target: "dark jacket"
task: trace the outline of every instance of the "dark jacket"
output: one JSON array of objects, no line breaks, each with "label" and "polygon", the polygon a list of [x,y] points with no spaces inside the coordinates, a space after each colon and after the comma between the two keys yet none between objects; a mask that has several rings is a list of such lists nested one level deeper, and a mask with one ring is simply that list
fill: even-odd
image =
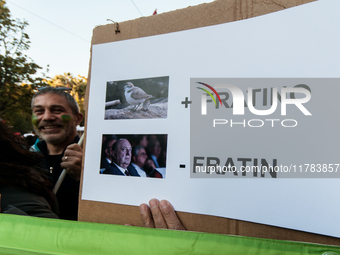
[{"label": "dark jacket", "polygon": [[54,209],[56,211],[57,204],[50,205],[44,197],[31,192],[26,189],[22,187],[9,187],[2,185],[0,186],[1,200],[1,212],[3,213],[21,215],[40,217],[49,218],[58,218],[55,212],[51,211]]},{"label": "dark jacket", "polygon": [[[111,163],[112,164],[108,164],[103,174],[120,175],[124,175],[118,168],[115,164]],[[130,172],[131,176],[136,176],[140,177],[136,169],[129,165],[127,169]]]},{"label": "dark jacket", "polygon": [[[56,195],[59,205],[59,210],[60,212],[59,217],[62,219],[73,220],[77,220],[78,210],[79,192],[80,182],[75,180],[69,176],[67,174]],[[52,156],[48,155],[47,145],[45,141],[40,141],[36,146],[41,153],[45,156],[45,161],[43,162],[43,166],[46,171],[46,175],[49,177],[50,181],[54,184],[56,183],[63,169],[60,166],[60,165],[64,152],[60,155],[54,155]],[[72,143],[77,143],[79,140],[79,136],[77,135]],[[50,171],[51,166],[53,169],[52,174]]]}]

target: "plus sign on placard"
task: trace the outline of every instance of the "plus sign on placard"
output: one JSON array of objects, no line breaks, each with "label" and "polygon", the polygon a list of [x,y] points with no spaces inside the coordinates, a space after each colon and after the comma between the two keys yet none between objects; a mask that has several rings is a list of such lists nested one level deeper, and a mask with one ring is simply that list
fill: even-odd
[{"label": "plus sign on placard", "polygon": [[192,101],[189,101],[187,96],[186,98],[185,96],[185,101],[183,101],[180,103],[185,105],[185,108],[188,108],[188,105],[192,103]]}]

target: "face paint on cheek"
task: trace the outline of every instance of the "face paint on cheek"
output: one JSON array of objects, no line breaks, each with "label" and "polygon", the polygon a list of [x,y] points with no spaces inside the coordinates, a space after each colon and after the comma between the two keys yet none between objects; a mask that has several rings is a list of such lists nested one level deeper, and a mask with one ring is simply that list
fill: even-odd
[{"label": "face paint on cheek", "polygon": [[32,122],[33,126],[37,127],[38,121],[38,116],[37,116],[33,114],[32,115]]},{"label": "face paint on cheek", "polygon": [[65,124],[71,121],[71,119],[72,119],[70,115],[62,115],[61,118],[63,123]]}]

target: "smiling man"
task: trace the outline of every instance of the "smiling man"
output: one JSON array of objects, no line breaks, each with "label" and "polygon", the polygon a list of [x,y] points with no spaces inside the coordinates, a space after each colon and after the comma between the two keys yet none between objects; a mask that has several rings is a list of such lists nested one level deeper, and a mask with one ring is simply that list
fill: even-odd
[{"label": "smiling man", "polygon": [[81,147],[77,144],[79,137],[77,136],[76,127],[82,120],[83,116],[79,111],[78,105],[74,98],[69,94],[57,88],[48,87],[37,92],[32,99],[32,122],[36,133],[42,140],[35,146],[45,157],[44,167],[49,178],[55,184],[59,177],[63,169],[67,169],[67,175],[59,189],[56,195],[59,203],[60,214],[59,217],[63,219],[73,220],[77,220],[79,189],[79,184],[83,151]]}]

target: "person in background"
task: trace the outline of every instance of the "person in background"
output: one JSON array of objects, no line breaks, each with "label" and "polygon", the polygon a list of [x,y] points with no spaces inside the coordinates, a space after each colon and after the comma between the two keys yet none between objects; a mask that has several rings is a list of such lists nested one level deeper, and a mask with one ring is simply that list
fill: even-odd
[{"label": "person in background", "polygon": [[3,213],[34,216],[39,217],[54,218],[58,218],[58,207],[56,199],[52,191],[52,185],[48,180],[44,173],[43,169],[39,167],[42,158],[38,153],[30,152],[25,144],[18,140],[3,122],[0,122],[0,183],[1,205],[1,212]]},{"label": "person in background", "polygon": [[135,146],[139,146],[137,145],[144,147],[142,148],[146,149],[148,145],[148,142],[147,135],[135,135],[135,137],[134,138],[132,143],[131,141],[131,143],[133,147]]},{"label": "person in background", "polygon": [[35,134],[31,133],[27,133],[29,134],[25,134],[23,135],[25,139],[28,146],[30,147],[35,144],[36,141],[38,137]]},{"label": "person in background", "polygon": [[152,160],[148,159],[148,157],[145,150],[142,146],[135,146],[132,151],[132,161],[131,166],[136,169],[136,170],[141,177],[149,177],[162,178],[162,175],[157,171],[155,166]]},{"label": "person in background", "polygon": [[102,152],[101,156],[102,154],[100,169],[100,173],[102,174],[105,170],[105,169],[109,167],[109,166],[112,162],[112,150],[113,144],[117,141],[117,137],[114,135],[110,135],[108,136],[106,135],[102,137],[104,138],[105,136],[105,141],[103,138]]},{"label": "person in background", "polygon": [[156,167],[157,168],[161,167],[160,163],[158,161],[158,157],[160,156],[161,152],[161,148],[160,144],[158,140],[151,140],[148,145],[148,148],[150,153],[150,157],[154,163]]}]

